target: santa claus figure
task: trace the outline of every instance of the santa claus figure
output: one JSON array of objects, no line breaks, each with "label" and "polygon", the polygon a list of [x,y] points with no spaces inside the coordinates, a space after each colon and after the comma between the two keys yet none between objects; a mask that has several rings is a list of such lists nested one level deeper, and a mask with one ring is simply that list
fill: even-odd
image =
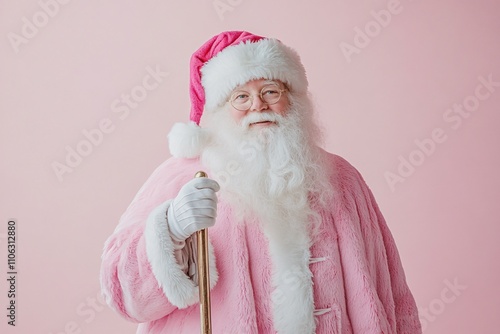
[{"label": "santa claus figure", "polygon": [[[358,171],[345,160],[320,148],[320,131],[315,123],[305,70],[296,51],[274,38],[265,38],[241,31],[229,31],[213,36],[191,58],[191,93],[192,107],[189,123],[175,125],[169,135],[170,150],[173,156],[157,168],[137,194],[106,243],[102,259],[101,280],[102,290],[110,307],[127,319],[139,323],[137,333],[200,333],[199,297],[193,233],[208,227],[212,333],[246,334],[269,333],[292,334],[326,333],[387,334],[422,333],[415,301],[408,287],[395,243],[372,194]],[[209,178],[192,178],[199,169],[207,172]]]}]

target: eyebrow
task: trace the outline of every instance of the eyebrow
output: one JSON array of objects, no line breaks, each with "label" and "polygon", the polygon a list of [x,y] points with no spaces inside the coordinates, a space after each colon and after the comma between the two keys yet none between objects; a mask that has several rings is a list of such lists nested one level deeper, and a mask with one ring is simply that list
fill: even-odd
[{"label": "eyebrow", "polygon": [[[271,84],[277,84],[281,89],[281,83],[275,80],[267,80],[262,84],[266,85]],[[245,84],[237,86],[233,91],[236,91],[243,90],[242,88],[246,83]],[[284,83],[283,84],[284,86]]]},{"label": "eyebrow", "polygon": [[275,84],[280,85],[280,82],[278,82],[274,80],[267,80],[263,83],[268,84]]}]

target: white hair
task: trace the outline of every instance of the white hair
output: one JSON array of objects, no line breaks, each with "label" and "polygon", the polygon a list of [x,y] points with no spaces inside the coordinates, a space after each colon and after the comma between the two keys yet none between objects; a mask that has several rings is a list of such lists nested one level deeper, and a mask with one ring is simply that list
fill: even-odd
[{"label": "white hair", "polygon": [[[321,139],[321,133],[313,118],[312,104],[308,96],[295,97],[289,93],[290,106],[284,116],[270,112],[251,112],[238,124],[233,120],[225,106],[214,112],[206,125],[211,134],[211,141],[201,154],[202,161],[211,171],[211,177],[218,181],[221,187],[220,195],[233,206],[233,210],[240,221],[255,218],[268,228],[291,228],[295,226],[312,223],[314,232],[321,221],[315,210],[318,206],[331,205],[333,194],[328,168],[322,158],[323,154],[318,145]],[[249,123],[266,120],[276,122],[276,126],[258,129],[249,128]]]}]

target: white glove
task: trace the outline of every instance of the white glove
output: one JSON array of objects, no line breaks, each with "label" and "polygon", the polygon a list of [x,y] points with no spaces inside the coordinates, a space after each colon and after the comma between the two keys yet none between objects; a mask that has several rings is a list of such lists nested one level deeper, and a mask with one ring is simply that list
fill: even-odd
[{"label": "white glove", "polygon": [[182,242],[186,240],[189,236],[197,231],[210,227],[214,225],[217,211],[217,197],[215,193],[220,189],[219,184],[214,180],[207,178],[194,178],[183,186],[176,197],[172,201],[167,211],[167,218],[171,236],[176,241]]}]

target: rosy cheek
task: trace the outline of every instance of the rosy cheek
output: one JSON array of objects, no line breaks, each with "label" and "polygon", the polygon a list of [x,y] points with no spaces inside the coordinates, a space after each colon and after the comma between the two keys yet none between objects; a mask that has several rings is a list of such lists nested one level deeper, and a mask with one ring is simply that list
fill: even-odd
[{"label": "rosy cheek", "polygon": [[240,123],[242,118],[244,117],[245,113],[242,112],[237,110],[231,109],[230,112],[232,117],[235,122],[235,123],[239,124]]},{"label": "rosy cheek", "polygon": [[289,106],[288,101],[283,101],[283,103],[281,103],[278,105],[277,106],[276,112],[281,115],[287,114],[286,113],[287,111]]}]

